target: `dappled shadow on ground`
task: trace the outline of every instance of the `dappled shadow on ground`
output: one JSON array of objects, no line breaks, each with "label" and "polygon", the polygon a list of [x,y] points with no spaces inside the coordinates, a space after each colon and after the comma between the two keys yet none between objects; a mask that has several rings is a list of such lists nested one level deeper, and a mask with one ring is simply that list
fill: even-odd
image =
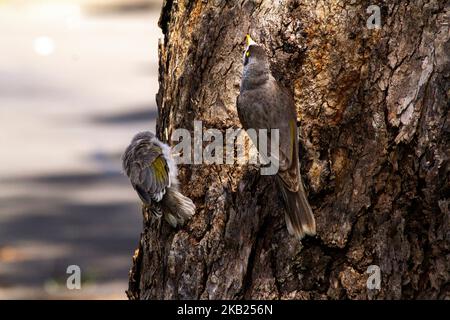
[{"label": "dappled shadow on ground", "polygon": [[[79,0],[59,5],[59,1],[36,1],[32,4],[20,1],[2,4],[0,21],[6,26],[0,30],[0,37],[5,43],[0,60],[0,69],[4,76],[0,78],[0,126],[6,135],[1,136],[3,154],[0,158],[0,299],[27,298],[125,298],[131,259],[142,229],[139,200],[126,178],[121,174],[120,155],[136,132],[154,129],[157,115],[154,97],[158,89],[158,74],[157,39],[160,32],[157,23],[162,0],[99,0],[91,1]],[[67,265],[79,265],[81,269],[82,290],[75,292],[65,288]],[[35,50],[36,37],[42,35],[50,39],[55,50],[45,57]],[[38,13],[49,14],[49,19],[39,19]],[[97,9],[98,15],[90,15]],[[30,15],[17,14],[23,11]]]},{"label": "dappled shadow on ground", "polygon": [[156,121],[157,115],[157,110],[155,106],[148,106],[132,111],[128,111],[124,113],[113,115],[108,115],[96,116],[92,118],[93,123],[100,124],[105,125],[103,124],[112,125],[127,124],[135,122],[140,122],[145,121],[149,123]]},{"label": "dappled shadow on ground", "polygon": [[[117,143],[117,147],[109,151],[100,147],[79,155],[81,161],[87,169],[74,172],[69,170],[60,172],[22,176],[3,177],[0,181],[0,299],[9,298],[51,299],[56,298],[126,298],[124,291],[127,289],[128,273],[133,253],[138,243],[142,220],[139,201],[128,180],[121,172],[121,155],[126,145]],[[114,114],[91,115],[81,124],[87,128],[95,128],[99,126],[113,130],[119,125],[129,131],[151,130],[157,114],[155,108],[143,109],[123,107],[126,112]],[[81,269],[82,290],[75,292],[68,290],[66,286],[67,277],[66,270],[69,265],[78,265]],[[126,140],[131,139],[132,135],[127,135]]]},{"label": "dappled shadow on ground", "polygon": [[[88,199],[70,198],[71,193],[83,188],[85,192],[106,192],[110,189],[129,189],[128,181],[120,174],[85,174],[53,175],[20,179],[15,182],[26,186],[31,189],[47,190],[42,194],[7,198],[1,200],[0,211],[5,212],[14,209],[14,214],[1,217],[0,224],[0,299],[2,289],[14,286],[33,288],[38,292],[32,298],[48,297],[47,287],[49,283],[57,283],[64,292],[67,266],[74,264],[80,266],[82,273],[82,281],[93,284],[108,282],[126,283],[131,256],[138,242],[139,232],[135,229],[140,223],[139,211],[137,201],[114,200],[114,195],[97,201],[94,196]],[[10,255],[1,255],[2,250]],[[119,295],[126,289],[122,287]],[[114,185],[116,188],[104,187]]]}]

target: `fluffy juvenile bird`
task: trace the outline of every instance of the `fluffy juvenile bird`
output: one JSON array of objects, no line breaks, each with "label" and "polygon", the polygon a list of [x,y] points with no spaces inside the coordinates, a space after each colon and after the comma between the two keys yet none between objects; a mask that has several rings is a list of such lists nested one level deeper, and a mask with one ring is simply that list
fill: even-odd
[{"label": "fluffy juvenile bird", "polygon": [[177,168],[171,153],[170,147],[162,142],[151,132],[142,132],[135,135],[122,157],[122,162],[123,170],[129,178],[134,189],[135,189],[143,203],[145,213],[151,212],[154,216],[160,218],[163,214],[167,222],[174,227],[182,225],[195,213],[195,206],[191,200],[180,193],[178,187]]},{"label": "fluffy juvenile bird", "polygon": [[[247,35],[247,44],[244,56],[244,65],[240,88],[240,94],[237,100],[237,111],[241,123],[245,129],[278,129],[280,142],[278,151],[279,161],[279,169],[276,180],[285,201],[286,209],[285,219],[289,233],[300,240],[306,235],[316,235],[316,226],[314,217],[306,196],[300,172],[296,110],[293,98],[287,89],[281,86],[271,74],[269,61],[264,48],[256,43]],[[268,137],[268,145],[270,145],[270,137]]]}]

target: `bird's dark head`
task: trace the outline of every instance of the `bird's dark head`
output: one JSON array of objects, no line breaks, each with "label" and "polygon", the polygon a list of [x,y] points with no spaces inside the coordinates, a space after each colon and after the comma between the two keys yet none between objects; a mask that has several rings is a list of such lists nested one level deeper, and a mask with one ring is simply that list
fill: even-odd
[{"label": "bird's dark head", "polygon": [[156,135],[149,131],[143,131],[145,132],[140,132],[138,133],[134,136],[132,141],[135,142],[142,139],[146,140],[150,140],[154,138],[155,136]]},{"label": "bird's dark head", "polygon": [[243,60],[244,66],[248,65],[250,63],[268,63],[268,61],[266,53],[263,47],[259,45],[252,39],[250,35],[246,35],[246,48],[244,54]]},{"label": "bird's dark head", "polygon": [[268,58],[266,53],[263,47],[255,42],[248,34],[246,37],[246,48],[244,54],[243,61],[244,67],[242,80],[244,81],[257,83],[260,82],[265,81],[268,79],[270,72],[270,66]]}]

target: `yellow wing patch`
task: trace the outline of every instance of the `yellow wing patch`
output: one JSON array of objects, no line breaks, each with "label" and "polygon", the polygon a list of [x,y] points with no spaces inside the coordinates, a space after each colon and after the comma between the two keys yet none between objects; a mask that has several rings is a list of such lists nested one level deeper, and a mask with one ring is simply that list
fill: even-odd
[{"label": "yellow wing patch", "polygon": [[291,120],[289,123],[290,133],[290,142],[289,140],[290,146],[290,159],[294,159],[294,150],[295,150],[294,146],[296,139],[295,140],[296,130],[296,122],[295,120]]},{"label": "yellow wing patch", "polygon": [[154,176],[156,181],[159,183],[166,181],[167,177],[167,166],[165,161],[162,156],[159,156],[153,161],[151,165],[153,169]]}]

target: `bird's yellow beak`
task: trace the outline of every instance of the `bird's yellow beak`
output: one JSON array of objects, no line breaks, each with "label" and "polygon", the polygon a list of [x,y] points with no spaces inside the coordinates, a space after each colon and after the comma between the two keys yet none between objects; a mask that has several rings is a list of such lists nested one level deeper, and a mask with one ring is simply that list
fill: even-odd
[{"label": "bird's yellow beak", "polygon": [[256,43],[251,37],[248,33],[246,36],[246,40],[247,46],[248,47],[252,45],[255,45]]}]

